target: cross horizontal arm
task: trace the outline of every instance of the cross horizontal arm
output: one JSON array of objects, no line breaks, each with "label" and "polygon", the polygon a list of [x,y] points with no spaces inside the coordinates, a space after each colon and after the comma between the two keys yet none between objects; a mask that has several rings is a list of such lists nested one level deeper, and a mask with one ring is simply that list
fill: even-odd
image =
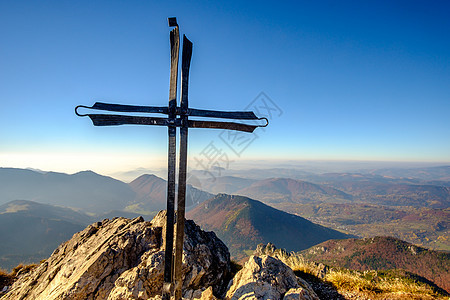
[{"label": "cross horizontal arm", "polygon": [[[149,117],[120,115],[102,114],[90,114],[86,115],[90,118],[95,126],[113,126],[130,124],[139,125],[150,125],[167,126],[182,127],[182,119],[178,118],[173,121],[168,118]],[[253,132],[258,127],[263,127],[267,125],[252,125],[230,122],[203,121],[197,120],[188,120],[188,128],[201,128],[224,129],[247,132]]]},{"label": "cross horizontal arm", "polygon": [[[151,113],[155,113],[168,114],[168,107],[139,106],[131,105],[112,104],[100,102],[96,102],[92,107],[82,106],[84,105],[77,106],[76,111],[77,115],[82,116],[84,115],[77,113],[78,108],[82,108],[99,110],[115,112],[130,112]],[[203,117],[220,118],[232,119],[251,120],[258,120],[259,118],[251,111],[218,111],[214,110],[194,109],[188,108],[186,115],[189,116]],[[181,115],[181,109],[177,106],[176,111],[176,115]]]},{"label": "cross horizontal arm", "polygon": [[80,115],[77,111],[78,108],[82,108],[99,110],[117,112],[132,112],[151,113],[155,113],[168,114],[168,106],[162,107],[144,106],[128,105],[116,104],[112,104],[100,102],[97,102],[91,107],[81,105],[76,108],[77,115]]},{"label": "cross horizontal arm", "polygon": [[192,120],[188,120],[188,127],[191,128],[202,128],[219,129],[223,129],[239,131],[251,133],[258,127],[262,127],[261,126],[251,125],[232,122],[226,122],[206,121]]},{"label": "cross horizontal arm", "polygon": [[167,118],[150,117],[132,116],[122,115],[100,114],[90,114],[86,115],[92,120],[94,126],[110,126],[131,124],[138,125],[154,125],[165,126],[176,125]]},{"label": "cross horizontal arm", "polygon": [[188,111],[187,115],[190,116],[207,117],[216,118],[237,119],[255,120],[259,119],[253,112],[249,111],[218,111],[212,110],[192,109],[188,109]]}]

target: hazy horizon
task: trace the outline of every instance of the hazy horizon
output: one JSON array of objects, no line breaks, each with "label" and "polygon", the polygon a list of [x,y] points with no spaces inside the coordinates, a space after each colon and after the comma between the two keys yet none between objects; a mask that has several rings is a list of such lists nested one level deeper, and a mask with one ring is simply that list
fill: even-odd
[{"label": "hazy horizon", "polygon": [[[254,161],[246,160],[248,161],[235,162],[231,164],[229,168],[223,168],[220,173],[214,173],[217,175],[224,176],[228,176],[234,172],[245,171],[257,169],[281,169],[301,171],[314,174],[319,174],[337,172],[344,172],[355,173],[387,168],[398,169],[409,169],[435,167],[450,166],[450,162],[421,162],[391,161],[372,161],[318,160],[302,160],[292,161],[268,160]],[[128,182],[144,174],[153,174],[163,178],[167,177],[167,165],[148,167],[141,167],[120,169],[112,171],[87,167],[75,169],[51,168],[23,165],[17,166],[5,165],[1,165],[0,168],[10,168],[27,169],[40,172],[53,172],[70,174],[74,174],[85,171],[91,171],[101,175],[109,176],[122,181]],[[190,167],[190,163],[194,166],[195,162],[189,161],[188,168],[190,172],[195,171],[200,172],[204,171],[203,169]]]}]

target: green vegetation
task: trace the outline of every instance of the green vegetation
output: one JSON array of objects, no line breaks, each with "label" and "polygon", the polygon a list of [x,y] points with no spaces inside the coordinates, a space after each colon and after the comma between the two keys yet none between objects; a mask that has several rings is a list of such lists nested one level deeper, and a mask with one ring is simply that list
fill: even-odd
[{"label": "green vegetation", "polygon": [[141,214],[151,216],[155,216],[158,212],[159,211],[145,210],[142,206],[144,205],[141,203],[136,203],[138,204],[133,204],[126,207],[124,211],[137,214]]},{"label": "green vegetation", "polygon": [[243,207],[230,214],[229,215],[227,219],[224,223],[223,225],[223,229],[224,231],[228,231],[229,230],[229,226],[233,221],[234,225],[237,221],[239,217],[243,217],[239,215],[242,213],[246,213],[242,211],[248,207],[246,206]]}]

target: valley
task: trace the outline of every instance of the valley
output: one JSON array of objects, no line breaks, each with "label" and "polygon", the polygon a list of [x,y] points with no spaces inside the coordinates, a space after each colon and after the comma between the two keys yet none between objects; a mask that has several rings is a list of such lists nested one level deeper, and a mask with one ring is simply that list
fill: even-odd
[{"label": "valley", "polygon": [[281,203],[272,205],[273,207],[290,213],[298,215],[318,224],[344,232],[362,237],[372,237],[377,235],[392,236],[430,249],[450,251],[450,208],[443,209],[404,207],[393,207],[370,204],[363,204],[359,203],[349,204],[330,203],[314,204],[303,204]]}]

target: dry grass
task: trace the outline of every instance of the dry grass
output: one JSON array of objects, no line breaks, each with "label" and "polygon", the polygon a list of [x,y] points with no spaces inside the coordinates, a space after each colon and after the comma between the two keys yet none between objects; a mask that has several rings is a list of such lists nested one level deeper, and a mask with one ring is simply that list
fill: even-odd
[{"label": "dry grass", "polygon": [[404,279],[400,278],[394,278],[388,279],[384,278],[378,282],[377,285],[382,291],[387,292],[391,292],[419,294],[426,294],[433,295],[437,296],[435,292],[427,285],[415,282],[410,282]]},{"label": "dry grass", "polygon": [[17,265],[19,266],[14,267],[10,275],[14,277],[27,273],[28,273],[36,267],[37,267],[37,264],[30,264],[26,265],[22,264]]},{"label": "dry grass", "polygon": [[10,274],[6,271],[2,269],[0,269],[0,298],[3,294],[3,288],[6,286],[11,286],[18,277],[19,276],[28,273],[38,266],[35,264],[30,264],[26,265],[22,264],[20,264],[14,268]]},{"label": "dry grass", "polygon": [[8,272],[7,272],[4,270],[0,268],[0,276],[8,276]]},{"label": "dry grass", "polygon": [[289,253],[283,249],[275,249],[270,243],[263,249],[259,248],[259,253],[257,249],[256,252],[263,255],[263,254],[272,256],[280,260],[288,266],[294,271],[299,271],[322,278],[323,278],[327,270],[326,266],[322,264],[306,260],[304,257],[293,252]]},{"label": "dry grass", "polygon": [[375,299],[449,299],[448,295],[444,295],[445,291],[438,291],[433,287],[425,283],[400,275],[394,271],[385,272],[373,270],[362,272],[344,269],[335,269],[329,268],[321,264],[307,260],[301,255],[293,252],[289,253],[282,249],[276,249],[270,244],[262,248],[257,249],[256,254],[265,254],[275,257],[283,262],[295,271],[300,271],[316,277],[333,285],[339,293],[361,294],[368,295]]},{"label": "dry grass", "polygon": [[0,294],[1,296],[1,292],[4,286],[8,286],[12,284],[13,280],[13,276],[4,270],[2,269],[0,269]]},{"label": "dry grass", "polygon": [[330,282],[339,290],[353,291],[374,292],[379,292],[376,286],[373,282],[355,274],[354,272],[341,271],[337,271],[333,270],[326,275],[325,278],[328,282]]},{"label": "dry grass", "polygon": [[380,274],[376,271],[371,271],[361,272],[346,270],[331,270],[325,277],[326,281],[334,285],[338,291],[343,294],[353,294],[365,295],[369,298],[376,299],[449,299],[448,296],[438,292],[430,286],[424,283],[414,281],[408,278],[402,277],[394,277],[384,274]]}]

